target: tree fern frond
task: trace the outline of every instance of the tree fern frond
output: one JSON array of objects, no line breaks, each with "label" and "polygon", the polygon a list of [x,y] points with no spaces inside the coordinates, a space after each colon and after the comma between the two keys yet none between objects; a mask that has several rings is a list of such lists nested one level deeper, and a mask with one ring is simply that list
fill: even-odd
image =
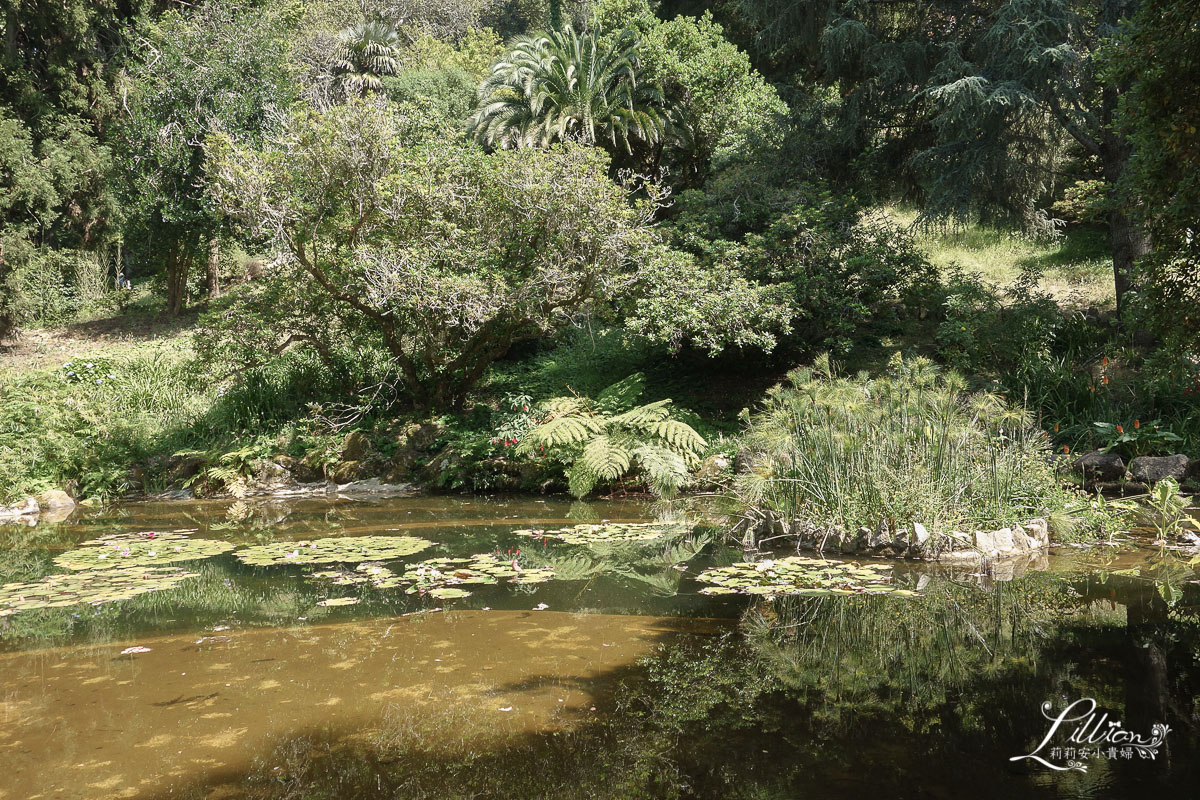
[{"label": "tree fern frond", "polygon": [[636,449],[635,455],[647,481],[657,493],[665,497],[671,497],[688,480],[689,474],[686,464],[682,456],[664,447],[646,444]]},{"label": "tree fern frond", "polygon": [[616,481],[630,469],[632,453],[615,440],[605,435],[597,435],[587,443],[577,464],[592,473],[597,480]]},{"label": "tree fern frond", "polygon": [[707,445],[707,441],[690,426],[677,420],[667,418],[643,428],[647,433],[663,442],[676,452],[685,452],[697,454]]},{"label": "tree fern frond", "polygon": [[669,418],[669,408],[670,400],[666,399],[643,405],[621,414],[612,417],[609,421],[610,425],[631,428],[644,431],[657,423]]},{"label": "tree fern frond", "polygon": [[567,472],[568,488],[571,494],[576,497],[584,497],[592,492],[596,485],[596,475],[583,465],[583,459],[578,459]]},{"label": "tree fern frond", "polygon": [[551,447],[582,443],[602,430],[601,423],[592,417],[578,414],[569,414],[554,418],[536,427],[525,437],[522,449],[527,452],[533,447],[540,446]]}]

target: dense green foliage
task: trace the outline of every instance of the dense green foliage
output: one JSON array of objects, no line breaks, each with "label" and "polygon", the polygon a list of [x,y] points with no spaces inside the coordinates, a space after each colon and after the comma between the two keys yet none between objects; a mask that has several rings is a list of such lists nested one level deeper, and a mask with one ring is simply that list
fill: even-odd
[{"label": "dense green foliage", "polygon": [[790,386],[770,393],[764,410],[752,422],[746,439],[752,469],[738,480],[737,490],[745,503],[772,510],[787,519],[801,518],[854,530],[862,526],[897,530],[919,522],[932,532],[969,531],[1025,521],[1063,511],[1069,496],[1059,488],[1048,460],[1049,444],[1044,433],[1034,428],[1027,413],[988,393],[967,393],[964,379],[954,374],[943,374],[928,360],[897,358],[890,363],[887,375],[878,378],[850,380],[833,376],[827,359],[818,361],[814,369],[799,369],[789,375]]},{"label": "dense green foliage", "polygon": [[[204,462],[162,480],[211,492],[254,477],[256,462],[279,455],[308,480],[376,475],[470,489],[647,488],[667,495],[688,483],[702,456],[734,454],[741,421],[788,371],[826,352],[878,376],[896,352],[933,358],[965,376],[969,388],[1019,399],[1058,451],[1111,448],[1131,455],[1200,452],[1195,220],[1194,11],[1176,0],[903,0],[895,2],[756,0],[686,8],[643,0],[371,2],[214,0],[194,5],[66,3],[17,3],[3,15],[4,68],[0,77],[0,336],[40,326],[79,325],[83,336],[138,327],[145,313],[167,312],[190,336],[165,383],[162,415],[141,415],[139,395],[104,383],[102,400],[72,400],[43,371],[21,369],[30,340],[22,338],[1,392],[44,396],[75,422],[7,420],[4,494],[74,481],[87,494],[114,494],[159,460]],[[603,405],[604,388],[636,372],[646,375],[645,396],[620,408]],[[688,442],[658,438],[634,407],[697,432]],[[570,440],[546,439],[547,453],[529,451],[531,430],[578,421]],[[352,458],[338,444],[349,432],[366,435],[373,449]],[[135,373],[150,358],[131,345],[118,356]],[[399,430],[430,425],[418,448]]]}]

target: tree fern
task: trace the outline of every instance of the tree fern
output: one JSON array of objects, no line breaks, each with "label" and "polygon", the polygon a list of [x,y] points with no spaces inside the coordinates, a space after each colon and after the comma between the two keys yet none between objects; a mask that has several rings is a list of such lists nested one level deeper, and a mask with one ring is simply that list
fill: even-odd
[{"label": "tree fern", "polygon": [[694,465],[707,442],[689,425],[671,417],[671,400],[661,400],[616,413],[618,402],[637,398],[642,391],[642,378],[638,374],[606,389],[595,403],[578,398],[556,398],[541,405],[548,418],[526,435],[521,447],[525,453],[548,450],[569,464],[567,473],[570,492],[579,497],[589,494],[598,486],[614,483],[634,471],[657,495],[668,496],[677,492],[689,480],[689,467]]}]

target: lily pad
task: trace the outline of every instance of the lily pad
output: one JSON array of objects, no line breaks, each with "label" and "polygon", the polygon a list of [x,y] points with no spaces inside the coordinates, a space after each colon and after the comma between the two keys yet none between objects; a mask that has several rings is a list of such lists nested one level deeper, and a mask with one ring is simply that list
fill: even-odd
[{"label": "lily pad", "polygon": [[173,588],[193,574],[179,569],[136,566],[127,566],[106,570],[92,570],[47,576],[36,582],[6,584],[0,587],[0,617],[23,611],[47,608],[58,608],[81,604],[98,604],[123,601],[146,593]]},{"label": "lily pad", "polygon": [[328,599],[317,602],[317,605],[323,607],[334,607],[354,605],[360,602],[359,597],[348,596],[343,597]]},{"label": "lily pad", "polygon": [[344,562],[351,563],[382,561],[408,556],[430,547],[433,543],[423,538],[408,536],[359,536],[355,537],[334,537],[308,541],[281,542],[248,547],[238,552],[236,557],[245,564],[260,566],[284,564],[318,564]]},{"label": "lily pad", "polygon": [[232,550],[234,545],[224,541],[204,539],[193,539],[179,532],[149,532],[114,534],[83,543],[78,549],[61,554],[54,559],[55,563],[64,568],[76,570],[110,569],[118,567],[151,566],[208,558]]},{"label": "lily pad", "polygon": [[503,578],[514,584],[539,583],[554,578],[554,571],[549,568],[523,568],[516,559],[502,558],[493,554],[477,554],[467,558],[439,558],[427,560],[411,566],[404,572],[403,579],[412,583],[406,593],[427,593],[437,597],[466,596],[438,594],[434,590],[466,584],[496,584]]},{"label": "lily pad", "polygon": [[648,523],[617,523],[581,524],[552,531],[539,529],[522,529],[514,531],[515,534],[541,539],[554,538],[570,544],[594,545],[621,542],[642,541],[650,541],[689,533],[693,526],[685,523]]},{"label": "lily pad", "polygon": [[429,595],[439,599],[445,599],[460,598],[470,596],[471,592],[455,587],[440,587],[429,590]]},{"label": "lily pad", "polygon": [[336,585],[344,586],[357,585],[367,585],[377,588],[394,588],[404,585],[401,577],[391,570],[377,563],[364,563],[358,565],[354,571],[342,570],[329,570],[312,573],[312,578],[329,581]]},{"label": "lily pad", "polygon": [[892,578],[890,564],[861,564],[853,562],[831,561],[795,556],[754,562],[740,562],[730,566],[709,569],[698,575],[697,580],[713,585],[701,589],[699,593],[711,595],[742,594],[764,596],[806,596],[880,594],[896,596],[916,596],[918,592],[898,587]]}]

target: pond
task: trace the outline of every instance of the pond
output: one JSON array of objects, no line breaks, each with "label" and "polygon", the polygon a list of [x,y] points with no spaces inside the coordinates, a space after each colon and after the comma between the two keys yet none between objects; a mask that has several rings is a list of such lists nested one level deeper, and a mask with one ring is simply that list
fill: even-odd
[{"label": "pond", "polygon": [[0,529],[0,800],[20,798],[856,798],[873,789],[895,797],[1142,798],[1165,792],[1195,796],[1200,698],[1200,578],[1188,555],[1124,539],[1099,548],[1065,547],[1016,569],[870,563],[821,568],[832,579],[801,595],[777,596],[765,575],[805,581],[814,567],[776,557],[773,568],[746,573],[742,554],[714,541],[712,530],[662,518],[663,510],[635,502],[423,497],[372,501],[316,500],[128,504],[78,512],[58,523]]}]

